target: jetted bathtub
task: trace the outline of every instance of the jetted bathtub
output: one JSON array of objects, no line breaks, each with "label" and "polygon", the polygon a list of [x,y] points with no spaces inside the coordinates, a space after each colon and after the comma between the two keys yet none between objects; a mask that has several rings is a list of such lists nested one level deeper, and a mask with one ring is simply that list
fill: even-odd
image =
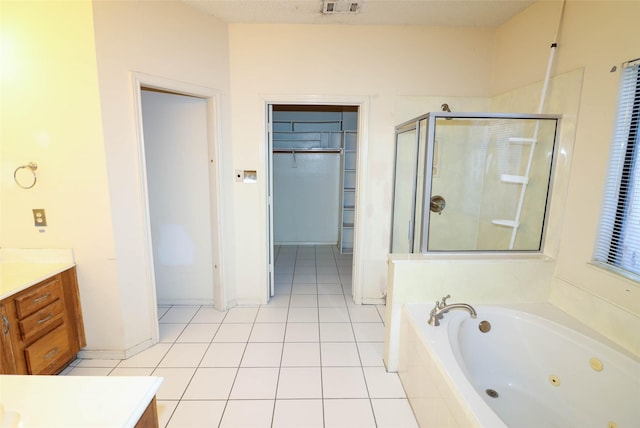
[{"label": "jetted bathtub", "polygon": [[[445,315],[436,328],[427,324],[432,305],[408,304],[403,307],[401,318],[400,352],[398,371],[421,428],[437,427],[532,428],[613,428],[640,427],[640,361],[597,340],[598,336],[549,304],[521,305],[518,310],[500,306],[474,306],[479,316],[474,320],[466,310],[453,310]],[[583,330],[584,334],[567,327],[567,323]]]}]

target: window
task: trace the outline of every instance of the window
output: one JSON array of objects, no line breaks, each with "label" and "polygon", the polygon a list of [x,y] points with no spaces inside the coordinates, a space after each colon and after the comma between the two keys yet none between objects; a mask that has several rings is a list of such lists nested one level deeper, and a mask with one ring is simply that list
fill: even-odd
[{"label": "window", "polygon": [[634,279],[640,279],[640,136],[639,132],[640,114],[640,58],[623,65],[614,135],[610,152],[609,167],[601,217],[599,234],[594,257],[596,263],[611,267],[624,273],[631,273]]}]

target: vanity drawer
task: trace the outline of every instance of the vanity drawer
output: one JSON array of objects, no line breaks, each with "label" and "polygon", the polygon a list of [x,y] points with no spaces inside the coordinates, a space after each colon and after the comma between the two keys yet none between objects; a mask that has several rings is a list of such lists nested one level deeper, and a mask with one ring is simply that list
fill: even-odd
[{"label": "vanity drawer", "polygon": [[21,295],[15,299],[16,310],[18,318],[22,319],[27,316],[50,304],[56,300],[62,298],[63,293],[59,276],[55,276],[28,292]]},{"label": "vanity drawer", "polygon": [[63,324],[24,350],[30,374],[54,374],[63,363],[72,358],[67,330]]},{"label": "vanity drawer", "polygon": [[53,329],[55,327],[63,323],[64,313],[64,305],[62,300],[58,299],[49,305],[33,314],[23,319],[19,323],[22,338],[25,342],[29,342],[34,339]]}]

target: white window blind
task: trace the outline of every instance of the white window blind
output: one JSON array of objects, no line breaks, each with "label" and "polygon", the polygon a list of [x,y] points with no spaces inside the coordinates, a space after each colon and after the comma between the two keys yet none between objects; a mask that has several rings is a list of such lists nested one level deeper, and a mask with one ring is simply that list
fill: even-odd
[{"label": "white window blind", "polygon": [[624,64],[622,72],[614,134],[610,153],[609,166],[601,216],[599,233],[594,255],[594,262],[631,275],[637,281],[640,277],[640,137],[639,133],[640,113],[640,59]]}]

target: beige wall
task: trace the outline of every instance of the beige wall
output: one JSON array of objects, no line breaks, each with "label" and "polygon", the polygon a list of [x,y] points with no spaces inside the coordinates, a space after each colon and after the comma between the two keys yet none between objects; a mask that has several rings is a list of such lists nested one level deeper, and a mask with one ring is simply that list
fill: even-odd
[{"label": "beige wall", "polygon": [[[216,116],[222,131],[216,136],[229,142],[229,127],[221,122],[228,120],[229,104],[228,45],[226,25],[181,3],[159,2],[82,1],[68,2],[6,2],[2,1],[2,104],[0,157],[2,164],[0,246],[23,248],[73,248],[77,265],[88,345],[86,351],[119,358],[148,346],[154,334],[154,301],[145,268],[139,163],[131,71],[135,71],[208,88],[218,95]],[[19,189],[13,182],[13,169],[30,161],[38,162],[38,184],[31,190]],[[49,225],[44,234],[33,228],[31,208],[46,208]],[[221,150],[220,168],[231,164],[231,151]],[[232,226],[224,224],[227,235],[232,243]],[[233,269],[227,269],[229,281],[233,283]],[[225,261],[232,260],[232,251],[227,250]],[[221,257],[213,263],[224,263]],[[224,192],[222,198],[231,200]]]},{"label": "beige wall", "polygon": [[[144,193],[141,186],[140,159],[135,118],[135,106],[131,72],[139,72],[165,79],[171,82],[181,82],[209,89],[218,94],[218,125],[222,131],[218,143],[224,147],[229,140],[228,125],[229,86],[227,26],[216,19],[178,2],[108,1],[93,2],[95,21],[95,39],[106,157],[108,172],[109,192],[112,204],[113,236],[118,277],[111,287],[120,289],[122,297],[119,303],[123,316],[125,350],[133,349],[151,339],[155,300],[146,268],[145,221]],[[229,150],[222,149],[218,167],[223,168],[231,163]],[[233,269],[222,266],[230,283],[233,283]],[[213,262],[217,266],[232,259],[227,256],[224,262],[217,252]],[[226,233],[225,238],[228,248],[232,248],[233,236]],[[232,198],[224,192],[220,198],[226,201]],[[222,204],[223,210],[230,210],[228,204]],[[232,255],[232,250],[224,249],[223,253]],[[224,229],[233,230],[229,224],[224,224]],[[231,220],[233,215],[225,215],[224,219]],[[225,190],[230,185],[222,183]]]},{"label": "beige wall", "polygon": [[494,30],[483,29],[364,26],[230,25],[230,32],[232,113],[234,169],[258,169],[258,185],[235,183],[234,193],[237,275],[236,288],[238,299],[253,302],[264,300],[266,287],[266,247],[265,138],[264,134],[265,100],[308,97],[307,101],[322,100],[347,96],[365,97],[368,102],[367,152],[366,173],[361,179],[365,189],[364,202],[357,209],[365,211],[361,225],[362,297],[365,301],[381,298],[386,289],[387,254],[389,247],[394,138],[394,126],[407,119],[396,116],[394,107],[398,96],[415,95],[487,96]]},{"label": "beige wall", "polygon": [[[73,248],[77,264],[81,298],[85,313],[85,324],[89,346],[99,346],[103,349],[117,349],[123,346],[122,330],[121,297],[117,284],[113,236],[100,111],[91,2],[2,2],[1,27],[3,44],[1,89],[2,111],[1,121],[2,187],[2,222],[0,226],[0,246],[7,248]],[[16,167],[32,161],[38,164],[38,182],[31,190],[20,189],[13,181],[13,172]],[[48,224],[44,233],[35,228],[31,216],[31,208],[45,208]]]},{"label": "beige wall", "polygon": [[[560,33],[554,73],[560,73],[584,67],[584,77],[571,175],[564,219],[560,234],[560,247],[550,300],[564,310],[640,355],[640,288],[637,283],[590,265],[596,235],[613,123],[620,72],[609,72],[613,66],[640,56],[640,38],[637,31],[637,20],[640,15],[640,1],[568,1]],[[502,92],[506,88],[530,83],[537,78],[532,69],[541,69],[540,64],[548,50],[549,40],[546,33],[531,30],[550,26],[549,22],[557,23],[559,2],[539,2],[498,30],[496,44],[496,60],[494,70],[494,91]]]}]

